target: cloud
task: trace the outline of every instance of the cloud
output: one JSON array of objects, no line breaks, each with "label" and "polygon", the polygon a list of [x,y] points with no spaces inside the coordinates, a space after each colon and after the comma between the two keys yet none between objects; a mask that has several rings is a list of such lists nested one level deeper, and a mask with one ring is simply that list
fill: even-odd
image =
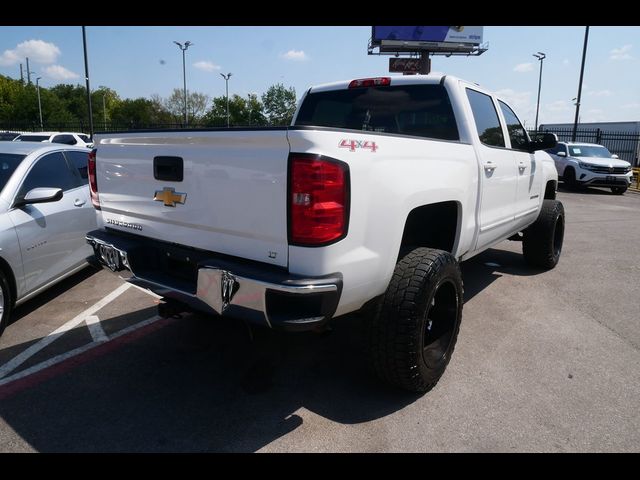
[{"label": "cloud", "polygon": [[589,91],[588,94],[589,96],[604,97],[608,97],[614,94],[610,91],[611,90],[605,89],[603,90],[593,91]]},{"label": "cloud", "polygon": [[640,107],[640,103],[636,102],[632,102],[632,103],[625,104],[620,107],[623,109],[639,109]]},{"label": "cloud", "polygon": [[81,77],[77,74],[59,65],[52,65],[44,68],[43,70],[46,76],[54,80],[68,80],[75,79]]},{"label": "cloud", "polygon": [[562,63],[562,64],[566,66],[567,65],[569,65],[570,61],[568,59],[564,59]]},{"label": "cloud", "polygon": [[289,50],[289,51],[283,54],[280,56],[286,60],[299,61],[305,61],[309,59],[309,58],[305,53],[303,50]]},{"label": "cloud", "polygon": [[610,51],[610,60],[627,60],[633,58],[629,53],[632,47],[630,43],[619,48],[615,48]]},{"label": "cloud", "polygon": [[546,108],[551,112],[561,112],[570,111],[571,107],[567,101],[563,100],[557,100],[546,105]]},{"label": "cloud", "polygon": [[518,114],[522,111],[531,108],[532,104],[530,99],[531,95],[531,92],[518,92],[511,89],[503,89],[495,92],[497,96],[501,97],[508,102],[510,106],[515,109]]},{"label": "cloud", "polygon": [[519,72],[521,73],[533,71],[534,68],[532,63],[524,63],[516,65],[513,69],[513,71]]},{"label": "cloud", "polygon": [[57,58],[61,53],[59,48],[55,44],[39,40],[32,39],[18,44],[15,49],[7,49],[0,56],[0,66],[11,66],[19,63],[27,57],[33,62],[41,64],[50,64],[56,62]]},{"label": "cloud", "polygon": [[200,70],[208,72],[211,72],[215,70],[219,70],[221,67],[209,61],[202,60],[194,63],[193,64],[194,67]]}]

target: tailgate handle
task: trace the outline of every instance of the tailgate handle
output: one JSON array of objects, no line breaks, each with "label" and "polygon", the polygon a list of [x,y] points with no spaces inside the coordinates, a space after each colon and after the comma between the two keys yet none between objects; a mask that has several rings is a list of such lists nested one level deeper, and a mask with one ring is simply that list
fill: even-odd
[{"label": "tailgate handle", "polygon": [[183,181],[183,161],[182,157],[168,156],[156,156],[153,160],[153,167],[154,177],[156,180],[167,181],[176,181],[178,182]]}]

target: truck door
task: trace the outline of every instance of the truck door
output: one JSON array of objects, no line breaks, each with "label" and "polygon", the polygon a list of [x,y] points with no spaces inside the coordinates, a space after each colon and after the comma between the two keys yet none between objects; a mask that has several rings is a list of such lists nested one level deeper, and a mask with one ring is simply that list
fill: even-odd
[{"label": "truck door", "polygon": [[480,209],[479,216],[480,228],[476,248],[480,249],[493,243],[513,229],[516,199],[518,170],[512,151],[506,148],[504,133],[495,105],[491,96],[467,87],[466,91],[473,115],[477,132],[480,142],[476,146],[476,152],[479,158],[480,166]]},{"label": "truck door", "polygon": [[542,170],[536,159],[536,155],[527,151],[529,140],[524,128],[511,108],[502,101],[497,101],[505,121],[512,152],[517,168],[517,185],[515,219],[515,228],[529,224],[535,219],[541,199],[544,195],[542,184]]}]

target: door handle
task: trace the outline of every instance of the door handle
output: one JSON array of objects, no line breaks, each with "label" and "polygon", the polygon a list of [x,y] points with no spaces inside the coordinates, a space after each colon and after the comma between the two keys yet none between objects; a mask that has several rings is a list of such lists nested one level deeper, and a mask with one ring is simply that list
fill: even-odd
[{"label": "door handle", "polygon": [[86,200],[80,199],[75,199],[74,204],[74,206],[79,207],[83,206],[86,202]]},{"label": "door handle", "polygon": [[522,172],[525,168],[526,170],[526,166],[525,162],[521,162],[523,161],[519,162],[518,167]]},{"label": "door handle", "polygon": [[486,171],[491,172],[497,168],[497,166],[494,162],[490,161],[487,162],[483,164],[483,166]]}]

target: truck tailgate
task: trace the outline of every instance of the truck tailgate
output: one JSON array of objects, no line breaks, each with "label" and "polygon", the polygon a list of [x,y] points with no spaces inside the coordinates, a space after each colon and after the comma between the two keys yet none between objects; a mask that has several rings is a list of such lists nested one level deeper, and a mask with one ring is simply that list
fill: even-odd
[{"label": "truck tailgate", "polygon": [[[287,266],[287,165],[289,150],[286,127],[280,129],[111,133],[96,135],[98,192],[104,222],[107,227],[152,238],[281,266]],[[174,157],[167,160],[172,166],[181,163],[174,158],[182,158],[183,180],[160,180],[154,177],[154,157]]]}]

